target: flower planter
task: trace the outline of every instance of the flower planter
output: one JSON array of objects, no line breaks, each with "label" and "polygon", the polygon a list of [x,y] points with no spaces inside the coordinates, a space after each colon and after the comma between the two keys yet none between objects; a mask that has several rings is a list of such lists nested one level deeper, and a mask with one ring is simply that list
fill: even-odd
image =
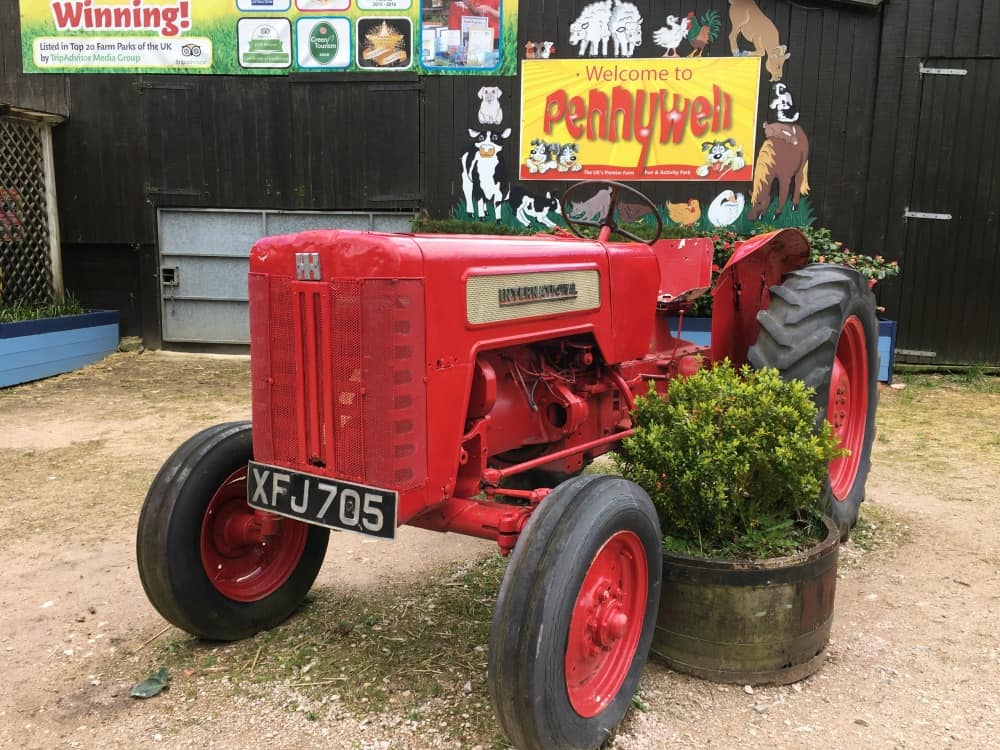
[{"label": "flower planter", "polygon": [[753,562],[709,560],[670,553],[664,553],[662,593],[651,652],[675,670],[713,681],[746,684],[788,684],[814,673],[824,661],[833,615],[840,534],[834,523],[827,518],[827,536],[821,543],[798,555]]},{"label": "flower planter", "polygon": [[116,350],[118,343],[119,312],[115,311],[96,311],[82,314],[11,323],[0,323],[0,388],[68,372],[97,361]]},{"label": "flower planter", "polygon": [[[897,321],[885,320],[879,320],[879,332],[878,349],[880,356],[879,381],[888,383],[892,382]],[[687,341],[699,346],[709,346],[711,338],[711,317],[684,317],[682,324],[682,337]],[[676,319],[671,322],[671,330],[673,334],[677,335],[677,323]]]}]

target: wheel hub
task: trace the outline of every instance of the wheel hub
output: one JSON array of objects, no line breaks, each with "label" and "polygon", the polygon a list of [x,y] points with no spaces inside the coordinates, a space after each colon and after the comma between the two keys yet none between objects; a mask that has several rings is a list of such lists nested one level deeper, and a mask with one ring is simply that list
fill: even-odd
[{"label": "wheel hub", "polygon": [[854,484],[859,470],[868,416],[868,387],[869,375],[867,343],[863,325],[857,316],[851,316],[844,322],[838,342],[832,370],[827,412],[827,417],[842,448],[848,451],[848,455],[834,459],[829,466],[831,488],[835,499],[842,502],[847,499]]},{"label": "wheel hub", "polygon": [[641,634],[648,593],[648,571],[645,550],[639,537],[632,531],[622,531],[613,535],[596,554],[585,576],[577,596],[568,634],[565,661],[565,674],[568,697],[574,710],[583,717],[592,717],[603,711],[613,699],[627,676]]},{"label": "wheel hub", "polygon": [[202,525],[200,547],[202,564],[211,583],[221,594],[236,601],[249,602],[260,600],[277,590],[292,574],[300,561],[308,535],[308,528],[305,524],[252,510],[246,503],[246,468],[242,467],[228,477],[214,494],[206,510]]}]

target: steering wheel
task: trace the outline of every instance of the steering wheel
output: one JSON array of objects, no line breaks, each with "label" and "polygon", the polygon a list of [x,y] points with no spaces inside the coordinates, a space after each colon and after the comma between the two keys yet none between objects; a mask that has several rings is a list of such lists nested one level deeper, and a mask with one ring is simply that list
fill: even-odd
[{"label": "steering wheel", "polygon": [[[577,227],[584,226],[595,227],[600,230],[598,237],[599,241],[607,241],[611,234],[617,234],[632,241],[652,245],[661,237],[663,229],[662,219],[654,203],[645,195],[629,185],[613,181],[599,180],[586,180],[574,184],[565,190],[560,207],[560,212],[569,230],[578,237],[588,239]],[[620,227],[615,219],[615,212],[622,192],[633,195],[650,208],[652,215],[656,218],[657,227],[654,237],[648,241]],[[596,186],[600,186],[591,198],[583,202],[591,217],[599,212],[604,215],[598,220],[590,218],[571,218],[567,211],[570,196],[586,187]],[[608,192],[607,205],[605,209],[604,200],[600,197],[603,192]]]}]

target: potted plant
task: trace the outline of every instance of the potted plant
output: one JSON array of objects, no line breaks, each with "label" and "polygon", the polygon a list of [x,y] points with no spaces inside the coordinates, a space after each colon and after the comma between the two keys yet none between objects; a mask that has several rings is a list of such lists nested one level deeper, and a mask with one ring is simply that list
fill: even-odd
[{"label": "potted plant", "polygon": [[657,508],[664,536],[663,587],[652,651],[679,671],[719,681],[755,684],[792,682],[814,672],[822,662],[832,620],[839,531],[820,511],[819,498],[830,461],[842,453],[827,421],[817,432],[812,391],[799,381],[783,381],[776,370],[736,369],[727,361],[672,382],[666,400],[654,391],[637,399],[634,417],[635,434],[624,441],[617,461],[621,474],[645,488]]},{"label": "potted plant", "polygon": [[44,305],[36,305],[19,302],[4,303],[0,299],[0,387],[10,386],[70,371],[99,360],[117,349],[118,343],[119,312],[115,311],[86,311],[70,293],[63,302]]}]

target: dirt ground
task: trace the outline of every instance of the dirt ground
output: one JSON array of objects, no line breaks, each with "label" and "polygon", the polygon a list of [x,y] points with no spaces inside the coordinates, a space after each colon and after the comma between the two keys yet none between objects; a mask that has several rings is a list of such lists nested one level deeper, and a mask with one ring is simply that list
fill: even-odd
[{"label": "dirt ground", "polygon": [[[334,695],[287,700],[299,683],[285,681],[247,692],[210,666],[175,674],[170,690],[144,702],[127,695],[169,643],[183,643],[184,635],[168,627],[146,601],[135,569],[134,532],[139,509],[152,476],[172,450],[195,431],[217,422],[250,417],[247,360],[148,353],[117,354],[80,372],[0,391],[0,570],[0,677],[0,747],[39,748],[171,747],[376,748],[504,747],[494,727],[483,735],[453,730],[469,725],[469,711],[488,712],[481,672],[445,700],[460,706],[446,721],[349,709]],[[899,391],[884,388],[866,518],[879,545],[848,543],[842,550],[834,626],[826,664],[816,675],[794,686],[749,689],[697,681],[650,662],[640,686],[645,710],[632,710],[611,746],[620,750],[647,748],[852,748],[997,747],[1000,711],[1000,388],[921,378]],[[403,591],[443,566],[493,554],[491,543],[404,528],[395,544],[335,535],[314,591],[335,601],[343,591],[377,598],[381,592]],[[477,646],[473,671],[485,670],[485,654]]]}]

